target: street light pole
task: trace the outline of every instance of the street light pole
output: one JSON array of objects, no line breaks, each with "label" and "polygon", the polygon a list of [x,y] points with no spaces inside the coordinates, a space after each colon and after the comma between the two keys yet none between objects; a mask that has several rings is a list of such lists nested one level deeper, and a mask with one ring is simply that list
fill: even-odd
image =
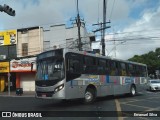
[{"label": "street light pole", "polygon": [[10,72],[8,72],[8,96],[10,96],[10,84],[11,86],[10,81]]}]

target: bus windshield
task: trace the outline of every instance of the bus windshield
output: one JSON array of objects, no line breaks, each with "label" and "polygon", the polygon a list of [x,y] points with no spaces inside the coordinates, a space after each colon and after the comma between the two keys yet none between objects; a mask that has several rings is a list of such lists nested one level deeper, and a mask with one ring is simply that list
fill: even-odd
[{"label": "bus windshield", "polygon": [[60,80],[64,78],[64,64],[63,59],[55,59],[57,58],[51,59],[50,58],[47,60],[42,60],[38,61],[37,72],[36,80]]}]

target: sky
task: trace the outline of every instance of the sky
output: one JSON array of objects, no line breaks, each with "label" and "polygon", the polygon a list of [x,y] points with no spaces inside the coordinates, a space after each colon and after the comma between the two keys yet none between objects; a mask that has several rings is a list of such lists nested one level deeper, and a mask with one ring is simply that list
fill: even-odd
[{"label": "sky", "polygon": [[[106,20],[112,22],[107,26],[111,26],[111,28],[107,29],[105,34],[106,52],[106,56],[115,57],[121,59],[127,59],[132,57],[135,55],[139,55],[147,53],[150,51],[153,51],[160,46],[160,0],[107,0],[107,9]],[[70,21],[75,19],[77,13],[76,4],[76,0],[0,0],[0,5],[6,4],[13,8],[17,12],[15,17],[10,16],[4,12],[0,12],[0,31],[12,29],[17,29],[36,26],[41,26],[46,27],[52,25],[64,24],[65,23],[68,27],[74,21]],[[103,0],[79,0],[79,9],[80,17],[85,21],[88,32],[92,32],[94,30],[99,28],[99,26],[93,26],[93,24],[103,21]],[[97,42],[93,43],[93,48],[97,49],[101,48],[100,39],[100,33],[96,33]]]}]

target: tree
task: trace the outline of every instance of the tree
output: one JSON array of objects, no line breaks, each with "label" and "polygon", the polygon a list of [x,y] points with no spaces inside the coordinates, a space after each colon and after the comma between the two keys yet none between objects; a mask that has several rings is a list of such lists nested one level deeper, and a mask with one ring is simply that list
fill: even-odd
[{"label": "tree", "polygon": [[138,56],[140,55],[135,55],[135,56],[127,60],[140,63],[146,64],[148,68],[148,73],[151,74],[155,74],[155,70],[160,70],[160,48],[158,48],[154,51],[150,51],[149,53],[145,54]]}]

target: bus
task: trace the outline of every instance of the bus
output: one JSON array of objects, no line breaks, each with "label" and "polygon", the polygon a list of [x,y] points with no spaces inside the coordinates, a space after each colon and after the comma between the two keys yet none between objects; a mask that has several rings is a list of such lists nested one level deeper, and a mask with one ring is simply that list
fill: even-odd
[{"label": "bus", "polygon": [[131,95],[131,96],[135,96],[137,92],[143,91],[145,85],[147,81],[147,66],[144,64],[129,61],[121,60],[95,54],[89,53],[85,51],[76,51],[68,49],[56,49],[40,53],[37,57],[36,61],[37,65],[37,71],[36,78],[35,82],[36,98],[53,99],[59,99],[66,100],[70,99],[83,98],[85,103],[92,103],[97,97],[101,97],[111,95],[123,94],[127,93]]}]

